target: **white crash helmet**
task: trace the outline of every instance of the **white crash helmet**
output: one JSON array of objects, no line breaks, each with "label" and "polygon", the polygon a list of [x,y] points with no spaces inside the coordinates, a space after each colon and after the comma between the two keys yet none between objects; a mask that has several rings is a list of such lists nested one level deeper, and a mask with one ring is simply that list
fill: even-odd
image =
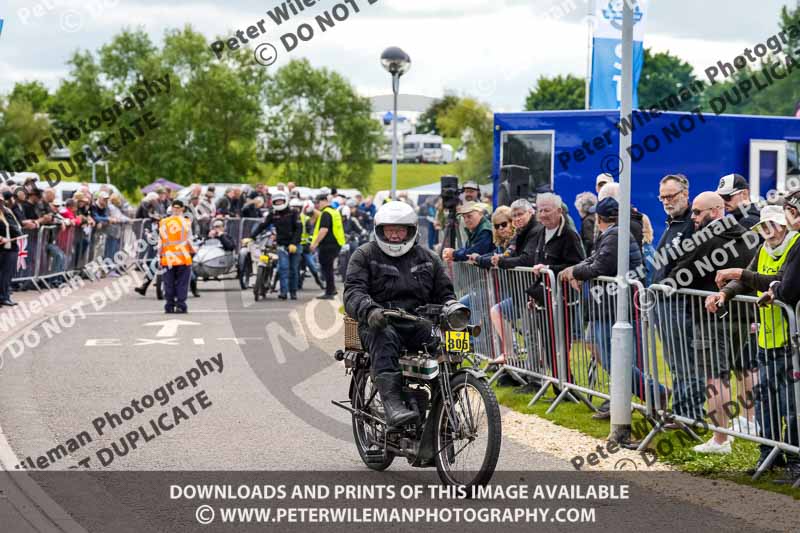
[{"label": "white crash helmet", "polygon": [[307,200],[304,204],[303,210],[305,214],[310,216],[314,211],[314,202],[311,200]]},{"label": "white crash helmet", "polygon": [[[392,257],[399,257],[405,254],[412,248],[415,243],[418,231],[418,216],[412,207],[404,202],[396,201],[391,201],[382,205],[377,211],[375,218],[375,227],[374,231],[377,244],[383,252]],[[387,225],[400,225],[408,227],[408,233],[405,240],[399,243],[392,243],[386,240],[382,228]]]},{"label": "white crash helmet", "polygon": [[349,218],[351,215],[351,211],[349,207],[345,206],[344,206],[340,208],[341,217],[345,218]]},{"label": "white crash helmet", "polygon": [[300,199],[296,197],[294,197],[289,201],[289,206],[292,208],[300,208],[300,209],[304,207],[304,202]]},{"label": "white crash helmet", "polygon": [[[282,211],[288,207],[288,197],[286,193],[282,191],[278,191],[272,194],[272,207],[277,211]],[[276,201],[283,201],[282,205],[276,205]]]}]

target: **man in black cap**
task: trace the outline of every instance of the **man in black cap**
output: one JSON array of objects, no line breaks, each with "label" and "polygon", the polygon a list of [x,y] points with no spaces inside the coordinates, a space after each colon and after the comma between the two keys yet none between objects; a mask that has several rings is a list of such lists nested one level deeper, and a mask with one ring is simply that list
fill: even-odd
[{"label": "man in black cap", "polygon": [[740,225],[748,229],[759,223],[760,219],[760,209],[755,205],[750,202],[750,194],[748,182],[744,177],[738,174],[728,174],[720,179],[720,183],[716,192],[723,199],[725,211],[733,216]]}]

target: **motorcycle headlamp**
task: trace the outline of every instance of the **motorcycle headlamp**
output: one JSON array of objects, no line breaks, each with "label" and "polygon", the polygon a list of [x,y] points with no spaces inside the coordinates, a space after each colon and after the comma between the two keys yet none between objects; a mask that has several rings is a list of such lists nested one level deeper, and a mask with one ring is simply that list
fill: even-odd
[{"label": "motorcycle headlamp", "polygon": [[468,307],[456,301],[446,303],[442,312],[447,326],[450,330],[457,331],[463,331],[469,325],[470,311]]}]

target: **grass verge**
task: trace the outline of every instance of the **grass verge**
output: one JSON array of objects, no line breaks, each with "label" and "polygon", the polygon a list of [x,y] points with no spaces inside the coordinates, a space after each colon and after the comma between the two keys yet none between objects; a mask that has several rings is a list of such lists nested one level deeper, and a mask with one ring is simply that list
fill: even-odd
[{"label": "grass verge", "polygon": [[[408,189],[436,182],[438,182],[441,176],[455,173],[455,167],[453,163],[441,165],[431,164],[398,164],[398,179],[397,186],[398,190]],[[374,163],[373,170],[370,179],[369,194],[373,194],[381,190],[388,190],[391,186],[391,163]]]}]

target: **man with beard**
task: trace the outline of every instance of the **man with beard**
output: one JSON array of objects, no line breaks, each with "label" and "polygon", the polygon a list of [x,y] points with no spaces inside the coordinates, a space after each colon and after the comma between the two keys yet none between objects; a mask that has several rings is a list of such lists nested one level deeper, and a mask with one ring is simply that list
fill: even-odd
[{"label": "man with beard", "polygon": [[[691,213],[695,231],[693,239],[695,246],[678,260],[666,280],[674,287],[716,292],[717,287],[715,279],[717,270],[731,268],[746,268],[755,254],[759,238],[736,222],[734,216],[725,214],[724,201],[716,192],[702,192],[693,202]],[[719,427],[728,427],[728,417],[723,405],[730,400],[730,389],[729,385],[731,350],[728,339],[733,337],[730,324],[737,325],[738,317],[715,324],[707,324],[708,317],[694,313],[693,318],[694,337],[693,350],[682,355],[689,360],[688,375],[698,381],[704,378],[709,392],[709,407],[716,415],[712,422]],[[711,440],[694,448],[697,453],[729,454],[731,450],[731,439],[724,433],[715,433]],[[706,399],[706,387],[701,386],[689,399],[694,413],[702,416],[702,408]],[[707,268],[711,257],[716,268]],[[736,342],[738,350],[741,343]]]}]

